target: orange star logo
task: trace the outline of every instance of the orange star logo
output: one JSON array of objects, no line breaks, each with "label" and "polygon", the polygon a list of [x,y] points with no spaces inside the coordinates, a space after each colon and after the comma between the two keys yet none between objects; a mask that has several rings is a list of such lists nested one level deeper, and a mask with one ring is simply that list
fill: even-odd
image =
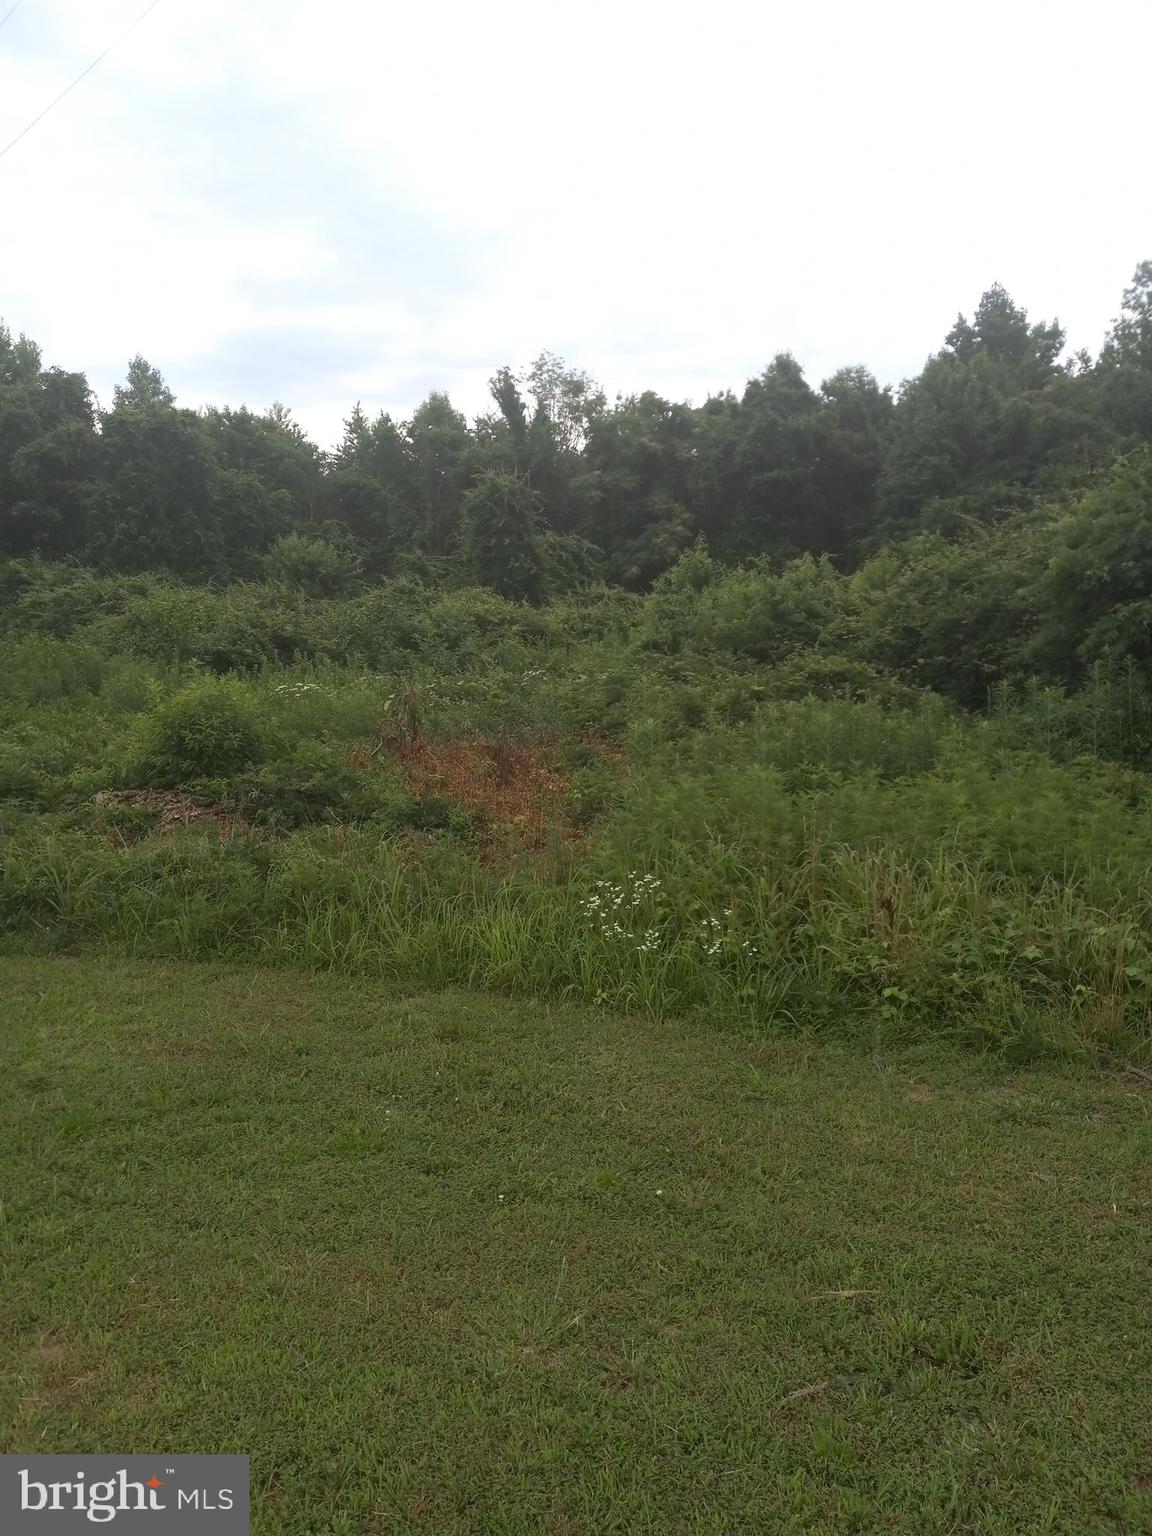
[{"label": "orange star logo", "polygon": [[163,1485],[163,1480],[158,1479],[154,1474],[148,1481],[146,1485],[151,1488],[156,1489]]}]

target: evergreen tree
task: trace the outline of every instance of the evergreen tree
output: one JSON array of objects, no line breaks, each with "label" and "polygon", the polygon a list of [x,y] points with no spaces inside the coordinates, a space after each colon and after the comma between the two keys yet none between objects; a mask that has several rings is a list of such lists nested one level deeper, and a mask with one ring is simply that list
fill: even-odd
[{"label": "evergreen tree", "polygon": [[806,548],[829,555],[842,562],[848,561],[875,527],[879,484],[890,439],[894,407],[890,389],[882,388],[871,373],[863,367],[849,367],[840,370],[820,385],[820,412],[816,424],[813,476],[813,519]]},{"label": "evergreen tree", "polygon": [[243,407],[182,411],[159,370],[135,356],[109,410],[97,415],[84,375],[44,367],[35,344],[0,327],[0,554],[74,557],[124,571],[163,569],[191,578],[236,579],[261,570],[264,553],[288,534],[336,539],[369,579],[417,562],[431,580],[445,575],[460,544],[464,507],[486,506],[497,493],[510,529],[518,497],[531,497],[530,527],[558,584],[581,583],[592,569],[629,588],[645,589],[702,534],[714,559],[729,562],[818,554],[847,569],[895,538],[922,531],[960,540],[977,524],[1005,522],[1033,507],[1078,502],[1118,457],[1152,441],[1152,261],[1138,267],[1097,363],[1084,353],[1062,362],[1063,333],[1056,322],[1034,323],[999,285],[988,289],[970,317],[960,316],[920,374],[893,396],[863,367],[842,368],[814,389],[795,357],[782,352],[738,394],[726,390],[693,407],[644,390],[611,406],[590,377],[547,352],[519,375],[504,366],[489,381],[494,409],[470,425],[442,393],[431,394],[406,423],[353,408],[337,449],[322,455],[281,405],[261,415]]},{"label": "evergreen tree", "polygon": [[694,537],[689,503],[692,483],[694,414],[687,406],[674,405],[651,391],[616,402],[615,408],[592,421],[585,452],[586,462],[595,475],[595,498],[588,521],[589,536],[605,552],[608,578],[630,587],[643,588],[671,564]]},{"label": "evergreen tree", "polygon": [[462,499],[473,475],[474,444],[465,419],[452,405],[446,394],[434,392],[417,410],[407,428],[406,437],[411,467],[418,542],[431,554],[446,554],[451,550],[459,534]]},{"label": "evergreen tree", "polygon": [[1087,457],[1083,438],[1095,435],[1089,412],[1083,411],[1079,387],[1069,388],[1070,375],[1057,364],[1065,335],[1056,323],[1033,324],[1000,286],[984,293],[972,322],[960,315],[941,351],[930,358],[920,376],[904,385],[894,415],[891,445],[880,482],[881,532],[889,535],[916,526],[941,525],[939,503],[952,503],[961,515],[991,518],[1021,503],[1021,498],[1059,455]]},{"label": "evergreen tree", "polygon": [[527,473],[529,466],[529,427],[526,407],[515,379],[509,367],[503,366],[490,381],[489,390],[498,408],[506,439],[508,457],[514,468],[521,473]]},{"label": "evergreen tree", "polygon": [[377,574],[388,569],[402,548],[411,546],[417,537],[413,464],[405,435],[388,414],[381,413],[370,423],[358,402],[345,424],[341,444],[332,457],[325,480],[322,502],[324,520],[345,529],[363,549],[368,568]]},{"label": "evergreen tree", "polygon": [[507,598],[536,603],[545,598],[545,555],[539,532],[536,498],[526,479],[514,472],[492,470],[484,471],[464,498],[460,548],[468,571],[474,580]]},{"label": "evergreen tree", "polygon": [[1114,324],[1101,353],[1099,375],[1105,409],[1111,422],[1120,433],[1145,441],[1152,441],[1152,261],[1145,261],[1137,268],[1132,283],[1124,293],[1122,312]]},{"label": "evergreen tree", "polygon": [[15,555],[39,554],[57,558],[75,554],[85,547],[98,467],[99,440],[96,435],[92,399],[84,375],[52,368],[42,369],[40,350],[24,335],[14,340],[8,330],[0,325],[0,553]]}]

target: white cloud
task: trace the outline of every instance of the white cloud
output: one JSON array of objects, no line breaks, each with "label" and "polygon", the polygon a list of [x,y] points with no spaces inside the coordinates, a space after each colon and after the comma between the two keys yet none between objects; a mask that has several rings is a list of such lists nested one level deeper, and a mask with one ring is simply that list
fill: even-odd
[{"label": "white cloud", "polygon": [[[1136,261],[1152,253],[1152,192],[1141,165],[1152,12],[1143,0],[1066,3],[811,3],[804,7],[716,0],[707,8],[664,0],[590,0],[578,9],[517,0],[398,9],[350,0],[166,1],[0,164],[0,315],[40,339],[52,361],[86,369],[103,394],[140,349],[194,402],[245,395],[256,406],[282,396],[326,440],[354,398],[406,412],[413,381],[447,385],[466,410],[484,409],[486,376],[547,346],[594,373],[610,391],[655,387],[677,397],[740,384],[778,349],[791,348],[815,377],[860,360],[891,381],[918,368],[960,310],[997,279],[1037,315],[1059,314],[1074,346],[1096,347]],[[0,35],[0,143],[7,140],[141,9],[142,0],[28,0]]]}]

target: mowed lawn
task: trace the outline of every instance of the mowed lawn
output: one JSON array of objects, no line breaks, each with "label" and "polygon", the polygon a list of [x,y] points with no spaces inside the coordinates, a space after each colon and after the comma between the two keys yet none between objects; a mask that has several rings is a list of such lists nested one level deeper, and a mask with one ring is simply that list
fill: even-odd
[{"label": "mowed lawn", "polygon": [[885,1055],[460,993],[405,997],[336,977],[96,960],[0,961],[3,1004],[2,1441],[15,1451],[238,1451],[252,1454],[256,1533],[661,1533],[836,1533],[1138,1533],[1152,1529],[1151,1087],[1141,1077],[1013,1068],[940,1052]]}]

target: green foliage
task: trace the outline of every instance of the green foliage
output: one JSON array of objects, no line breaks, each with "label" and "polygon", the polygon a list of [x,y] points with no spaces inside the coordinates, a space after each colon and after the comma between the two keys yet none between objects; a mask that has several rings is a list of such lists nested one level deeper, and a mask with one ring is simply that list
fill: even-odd
[{"label": "green foliage", "polygon": [[[0,869],[0,914],[9,931],[67,945],[109,938],[166,954],[281,952],[299,960],[384,967],[414,985],[460,981],[567,994],[665,1013],[705,1007],[735,1018],[909,1036],[946,1032],[1018,1053],[1057,1049],[1144,1055],[1152,901],[1146,865],[1152,778],[1084,754],[1145,750],[1152,714],[1138,680],[1097,676],[1094,696],[1002,689],[984,722],[836,653],[797,648],[779,665],[735,670],[717,651],[667,658],[583,640],[578,667],[529,649],[512,670],[497,661],[473,677],[448,670],[420,685],[419,732],[448,741],[515,730],[555,741],[565,823],[580,839],[509,867],[476,855],[486,834],[464,808],[433,786],[415,792],[389,753],[366,755],[398,684],[373,673],[329,666],[261,672],[246,681],[154,674],[146,709],[122,708],[115,669],[96,676],[90,655],[80,691],[12,689],[13,726],[0,741],[0,777],[8,834]],[[175,837],[146,809],[85,806],[96,790],[134,783],[189,789],[238,813],[247,835],[219,844],[212,826]],[[485,593],[454,598],[474,640],[483,611],[532,614]],[[626,891],[607,926],[589,920],[596,879]],[[66,676],[79,657],[72,642],[52,641]]]},{"label": "green foliage", "polygon": [[606,551],[609,577],[631,588],[644,588],[693,541],[692,521],[689,507],[692,466],[693,417],[688,407],[674,405],[650,391],[617,403],[615,410],[597,415],[590,424],[584,454],[594,486],[587,527],[590,537]]},{"label": "green foliage", "polygon": [[164,583],[150,576],[103,576],[87,568],[69,565],[54,565],[35,560],[13,560],[0,565],[5,600],[0,609],[0,632],[21,636],[29,633],[65,637],[101,617],[119,614],[134,599],[163,590]]},{"label": "green foliage", "polygon": [[902,682],[890,672],[847,652],[797,649],[772,669],[765,683],[765,694],[777,700],[822,699],[847,699],[858,703],[871,702],[890,710],[917,708],[924,700],[919,690]]},{"label": "green foliage", "polygon": [[0,323],[0,555],[63,557],[83,549],[100,454],[91,395],[83,375],[42,368],[39,349],[24,335],[14,341],[9,331]]},{"label": "green foliage", "polygon": [[[347,813],[360,781],[345,753],[323,742],[303,740],[240,778],[238,785],[240,805],[245,816],[256,824],[288,827],[337,818]],[[235,775],[246,764],[226,770]]]},{"label": "green foliage", "polygon": [[710,572],[695,551],[673,579],[684,584],[678,591],[676,584],[657,593],[652,603],[652,640],[666,647],[688,644],[713,648],[762,663],[780,662],[795,650],[827,645],[834,648],[842,639],[849,616],[850,590],[828,561],[806,556],[775,570],[765,564],[721,574]]},{"label": "green foliage", "polygon": [[1105,478],[1071,505],[1052,532],[1046,565],[1034,582],[1034,601],[1041,617],[1032,656],[1056,676],[1073,680],[1083,673],[1084,664],[1106,656],[1130,658],[1149,677],[1152,657],[1149,623],[1152,618],[1152,452],[1147,447],[1117,461]]},{"label": "green foliage", "polygon": [[[154,367],[137,358],[98,427],[83,378],[44,369],[35,346],[0,332],[0,909],[14,940],[64,946],[109,940],[180,955],[231,953],[363,967],[415,985],[468,983],[580,998],[667,1015],[700,1008],[730,1020],[912,1037],[945,1032],[1020,1055],[1039,1049],[1147,1058],[1152,904],[1146,869],[1152,798],[1152,550],[1147,537],[1152,481],[1142,409],[1148,283],[1142,268],[1100,360],[1059,361],[1062,337],[993,288],[895,402],[864,368],[841,369],[815,389],[784,353],[744,388],[690,407],[646,392],[608,404],[589,378],[552,357],[493,379],[494,411],[471,426],[438,394],[404,421],[352,411],[337,450],[321,456],[285,411],[182,411]],[[171,796],[115,794],[140,787],[196,793],[196,826],[174,832]],[[517,812],[489,813],[507,790]]]},{"label": "green foliage", "polygon": [[875,556],[851,580],[859,648],[867,657],[919,685],[930,687],[973,708],[986,704],[990,687],[1019,669],[1035,617],[1031,590],[1046,557],[1043,530],[1021,520],[997,528],[971,527],[964,538],[952,541],[927,533]]},{"label": "green foliage", "polygon": [[678,558],[653,584],[653,592],[659,594],[692,594],[701,592],[723,573],[724,567],[710,557],[705,540],[700,536],[691,548],[682,552]]},{"label": "green foliage", "polygon": [[263,761],[268,749],[267,733],[249,696],[234,680],[203,678],[183,688],[170,697],[161,699],[142,719],[131,774],[139,783],[163,787],[178,787],[206,779],[229,779]]},{"label": "green foliage", "polygon": [[513,472],[491,470],[484,472],[464,498],[461,543],[463,558],[473,580],[508,599],[539,603],[545,595],[545,556],[539,536],[536,498],[527,480]]},{"label": "green foliage", "polygon": [[444,555],[451,551],[459,535],[463,496],[472,479],[475,445],[463,416],[452,407],[447,395],[434,392],[416,411],[405,432],[405,458],[412,496],[419,509],[422,544],[430,553]]},{"label": "green foliage", "polygon": [[[1093,663],[1082,685],[1072,690],[1032,677],[1005,683],[992,690],[989,706],[995,730],[1005,741],[1018,748],[1033,747],[1058,760],[1108,760],[1120,764],[1152,765],[1152,692],[1133,661],[1108,659]],[[1137,795],[1144,793],[1139,773],[1132,780]]]},{"label": "green foliage", "polygon": [[1131,286],[1124,292],[1122,310],[1102,349],[1097,371],[1105,409],[1118,431],[1129,439],[1152,440],[1152,261],[1143,261],[1136,270]]},{"label": "green foliage", "polygon": [[309,521],[319,513],[324,486],[321,476],[322,456],[283,405],[275,404],[266,414],[256,414],[245,408],[210,408],[203,414],[203,428],[210,441],[216,459],[221,468],[255,479],[270,493],[280,496],[279,506],[287,506],[293,523]]},{"label": "green foliage", "polygon": [[263,558],[263,567],[268,579],[296,589],[314,597],[330,597],[347,596],[358,587],[362,563],[354,550],[325,540],[295,533],[283,536],[275,542]]},{"label": "green foliage", "polygon": [[59,640],[54,637],[33,634],[13,642],[5,649],[3,670],[0,674],[0,694],[36,705],[55,700],[84,697],[101,691],[110,663],[100,649],[92,645]]},{"label": "green foliage", "polygon": [[[494,410],[470,424],[442,393],[432,393],[405,421],[353,407],[335,450],[322,454],[279,404],[264,414],[226,407],[182,410],[158,370],[138,356],[98,424],[84,376],[44,367],[36,345],[0,328],[0,555],[80,559],[109,572],[165,571],[185,580],[244,581],[263,571],[317,595],[347,594],[358,576],[416,575],[436,586],[477,580],[522,601],[599,577],[643,592],[702,536],[718,560],[786,562],[806,554],[848,570],[898,536],[932,531],[948,539],[1082,491],[1116,457],[1152,440],[1152,263],[1139,266],[1099,357],[1062,358],[1063,334],[1057,324],[1037,323],[998,285],[983,294],[970,320],[961,315],[919,375],[904,382],[897,399],[862,365],[839,368],[815,388],[794,356],[780,352],[740,390],[724,390],[695,407],[648,390],[609,403],[589,375],[544,352],[527,370],[499,369],[490,383]],[[355,546],[360,569],[286,539],[335,541],[337,533]]]},{"label": "green foliage", "polygon": [[596,584],[602,577],[603,558],[596,546],[580,536],[546,530],[539,534],[538,542],[543,578],[543,589],[552,596],[574,592]]},{"label": "green foliage", "polygon": [[925,525],[924,513],[943,499],[975,496],[993,518],[999,506],[1011,505],[1016,488],[1036,485],[1055,462],[1091,464],[1108,449],[1109,432],[1101,417],[1091,374],[1061,369],[1057,360],[1065,339],[1057,324],[1033,324],[1000,286],[986,291],[971,322],[960,316],[940,352],[930,359],[919,377],[906,383],[895,411],[891,442],[880,481],[881,526],[888,534]]},{"label": "green foliage", "polygon": [[37,805],[45,799],[46,786],[45,778],[30,752],[20,742],[9,742],[0,745],[0,801],[9,801]]}]

